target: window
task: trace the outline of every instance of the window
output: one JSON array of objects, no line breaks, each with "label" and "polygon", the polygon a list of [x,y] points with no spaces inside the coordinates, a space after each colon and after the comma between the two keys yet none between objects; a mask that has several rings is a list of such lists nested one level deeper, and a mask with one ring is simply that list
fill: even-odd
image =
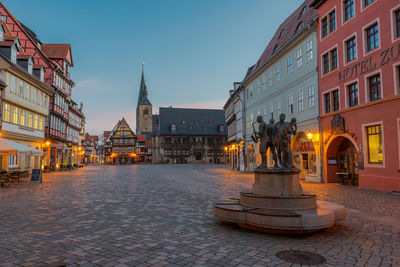
[{"label": "window", "polygon": [[44,118],[40,117],[39,122],[39,130],[43,130],[44,129],[43,126],[43,119]]},{"label": "window", "polygon": [[259,95],[260,91],[260,79],[257,79],[256,84],[257,92]]},{"label": "window", "polygon": [[18,167],[18,156],[16,155],[12,155],[8,156],[9,158],[9,167]]},{"label": "window", "polygon": [[326,74],[333,70],[337,69],[338,64],[337,61],[337,49],[335,48],[323,55],[323,73]]},{"label": "window", "polygon": [[297,27],[296,29],[296,33],[297,32],[304,28],[305,25],[304,22],[300,22]]},{"label": "window", "polygon": [[25,168],[29,168],[30,164],[30,157],[31,156],[27,155],[25,157]]},{"label": "window", "polygon": [[262,89],[265,90],[266,90],[266,76],[263,76],[262,79]]},{"label": "window", "polygon": [[121,147],[121,152],[124,153],[126,152],[126,147]]},{"label": "window", "polygon": [[269,72],[268,75],[268,85],[271,86],[272,86],[272,72]]},{"label": "window", "polygon": [[333,32],[336,28],[336,12],[334,11],[330,13],[329,16],[329,28],[330,32]]},{"label": "window", "polygon": [[13,110],[13,121],[12,121],[14,124],[18,124],[19,114],[19,109],[18,107],[14,107]]},{"label": "window", "polygon": [[16,45],[13,45],[11,49],[11,62],[16,63],[17,59],[17,50]]},{"label": "window", "polygon": [[23,96],[24,92],[24,85],[23,81],[20,81],[19,84],[19,96]]},{"label": "window", "polygon": [[31,91],[30,85],[28,85],[26,86],[26,90],[25,94],[26,92],[25,96],[29,101],[30,99],[30,89]]},{"label": "window", "polygon": [[280,34],[279,37],[279,39],[284,36],[286,32],[285,29],[283,29]]},{"label": "window", "polygon": [[40,70],[40,81],[44,82],[44,69],[43,66]]},{"label": "window", "polygon": [[326,113],[334,112],[339,110],[339,90],[334,90],[325,94],[324,94],[325,112]]},{"label": "window", "polygon": [[296,58],[297,66],[298,68],[302,66],[302,50],[300,47],[298,50],[297,48],[296,54]]},{"label": "window", "polygon": [[376,0],[364,0],[364,7],[368,6],[369,5],[375,1]]},{"label": "window", "polygon": [[369,92],[370,101],[373,101],[381,99],[381,85],[380,74],[378,74],[368,78]]},{"label": "window", "polygon": [[400,9],[396,11],[395,12],[395,28],[396,38],[399,38],[400,36]]},{"label": "window", "polygon": [[277,110],[277,117],[279,117],[281,113],[281,103],[279,100],[276,104]]},{"label": "window", "polygon": [[293,109],[294,104],[293,95],[289,95],[288,98],[288,112],[289,114],[293,114],[294,112],[294,107]]},{"label": "window", "polygon": [[367,130],[367,137],[368,155],[368,159],[369,163],[373,163],[382,164],[383,162],[383,155],[382,134],[382,130],[380,125],[374,125],[376,126],[371,126],[367,127],[366,132]]},{"label": "window", "polygon": [[35,114],[34,117],[34,129],[38,129],[38,115]]},{"label": "window", "polygon": [[300,90],[298,93],[298,111],[303,111],[304,109],[304,97],[303,90]]},{"label": "window", "polygon": [[349,62],[355,59],[356,59],[357,55],[356,48],[356,38],[354,37],[347,41],[346,42],[346,58],[347,62]]},{"label": "window", "polygon": [[292,72],[292,56],[289,56],[287,59],[287,72],[288,74]]},{"label": "window", "polygon": [[326,37],[329,33],[333,32],[336,28],[336,14],[335,10],[334,10],[325,17],[321,19],[321,32],[322,38]]},{"label": "window", "polygon": [[11,87],[10,91],[13,93],[15,93],[16,89],[16,78],[12,76],[11,79]]},{"label": "window", "polygon": [[37,103],[37,98],[38,92],[36,88],[33,90],[33,102],[36,103]]},{"label": "window", "polygon": [[315,89],[314,91],[314,86],[312,85],[308,87],[308,103],[309,107],[314,107],[315,105],[315,98],[314,96],[315,92],[314,94]]},{"label": "window", "polygon": [[28,118],[28,127],[32,128],[33,124],[33,117],[31,113],[29,113]]},{"label": "window", "polygon": [[114,152],[118,152],[117,153],[119,152],[119,147],[114,147]]},{"label": "window", "polygon": [[176,131],[176,124],[172,123],[171,126],[171,131]]},{"label": "window", "polygon": [[273,52],[274,53],[278,51],[280,47],[279,45],[275,45]]},{"label": "window", "polygon": [[310,40],[306,42],[306,57],[307,61],[308,61],[312,60],[313,56],[312,51],[312,40]]},{"label": "window", "polygon": [[25,118],[26,120],[25,114],[25,110],[21,110],[20,123],[20,125],[25,126]]},{"label": "window", "polygon": [[344,16],[345,22],[354,16],[354,0],[345,0],[344,3]]},{"label": "window", "polygon": [[123,139],[119,139],[119,144],[123,144]]},{"label": "window", "polygon": [[366,29],[366,33],[367,39],[366,41],[367,45],[367,50],[368,52],[373,50],[379,47],[379,41],[378,28],[378,24],[376,23],[370,27]]},{"label": "window", "polygon": [[32,74],[33,66],[33,64],[32,59],[29,59],[28,62],[28,73]]},{"label": "window", "polygon": [[280,66],[278,65],[276,66],[275,67],[275,78],[278,82],[280,79]]},{"label": "window", "polygon": [[349,106],[350,107],[357,106],[358,104],[358,84],[356,83],[352,83],[354,84],[350,84],[347,88],[348,88]]},{"label": "window", "polygon": [[11,108],[10,104],[4,104],[4,121],[9,122],[10,122],[11,110]]}]

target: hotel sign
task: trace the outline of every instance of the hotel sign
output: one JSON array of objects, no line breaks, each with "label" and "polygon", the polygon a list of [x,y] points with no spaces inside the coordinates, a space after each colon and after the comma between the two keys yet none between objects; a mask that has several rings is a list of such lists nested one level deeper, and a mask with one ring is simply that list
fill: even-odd
[{"label": "hotel sign", "polygon": [[[346,68],[338,73],[338,82],[340,83],[348,80],[354,77],[354,79],[357,75],[365,73],[375,69],[376,67],[376,62],[374,62],[372,56],[359,61]],[[389,48],[382,50],[379,55],[380,59],[379,65],[382,66],[390,62],[399,58],[400,54],[400,43],[399,43]]]}]

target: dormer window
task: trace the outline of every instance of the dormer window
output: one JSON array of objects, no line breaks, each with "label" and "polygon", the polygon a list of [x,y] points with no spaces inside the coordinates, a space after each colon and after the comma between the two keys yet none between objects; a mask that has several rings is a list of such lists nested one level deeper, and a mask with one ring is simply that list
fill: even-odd
[{"label": "dormer window", "polygon": [[224,132],[225,127],[224,126],[222,123],[219,127],[219,130],[221,133]]},{"label": "dormer window", "polygon": [[280,49],[279,45],[275,45],[273,52],[274,53],[278,51]]},{"label": "dormer window", "polygon": [[13,45],[11,48],[11,62],[16,63],[17,59],[17,49],[16,45]]},{"label": "dormer window", "polygon": [[171,130],[172,132],[176,132],[176,125],[177,124],[173,123],[171,125]]},{"label": "dormer window", "polygon": [[4,29],[2,25],[1,24],[0,31],[0,41],[3,41],[4,39]]},{"label": "dormer window", "polygon": [[296,33],[297,32],[302,29],[303,29],[305,25],[302,21],[301,23],[299,23],[296,29]]},{"label": "dormer window", "polygon": [[40,81],[44,82],[44,68],[43,65],[40,69]]},{"label": "dormer window", "polygon": [[279,39],[284,36],[286,32],[285,29],[283,29],[280,34],[279,37]]},{"label": "dormer window", "polygon": [[304,7],[301,13],[300,17],[304,16],[304,14],[308,11],[309,7],[307,6],[305,7]]},{"label": "dormer window", "polygon": [[33,62],[32,58],[29,58],[28,61],[28,73],[32,74],[33,68]]}]

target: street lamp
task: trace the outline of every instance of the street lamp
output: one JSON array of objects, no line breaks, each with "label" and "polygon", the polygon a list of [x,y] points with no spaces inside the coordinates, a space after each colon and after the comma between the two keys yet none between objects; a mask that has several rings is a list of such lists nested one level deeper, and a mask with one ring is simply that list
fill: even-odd
[{"label": "street lamp", "polygon": [[310,143],[311,141],[312,143],[313,133],[309,130],[307,134],[306,135]]}]

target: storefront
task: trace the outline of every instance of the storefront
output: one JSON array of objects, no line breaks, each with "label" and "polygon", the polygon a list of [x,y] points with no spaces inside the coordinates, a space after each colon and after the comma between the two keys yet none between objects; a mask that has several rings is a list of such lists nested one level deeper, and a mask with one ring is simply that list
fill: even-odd
[{"label": "storefront", "polygon": [[294,141],[292,152],[293,154],[293,163],[295,167],[301,170],[300,179],[305,180],[305,177],[309,176],[312,177],[317,177],[317,157],[313,142],[309,139],[307,137],[304,133],[300,133]]}]

